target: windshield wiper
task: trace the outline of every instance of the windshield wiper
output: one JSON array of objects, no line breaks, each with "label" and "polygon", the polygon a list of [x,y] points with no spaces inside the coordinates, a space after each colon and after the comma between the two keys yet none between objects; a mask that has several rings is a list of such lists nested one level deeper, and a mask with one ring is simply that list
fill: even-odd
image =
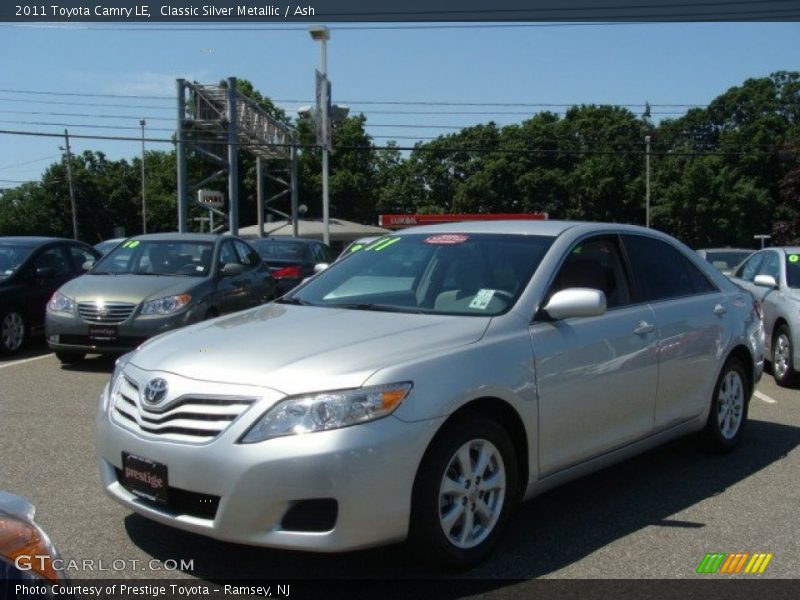
[{"label": "windshield wiper", "polygon": [[313,304],[301,299],[294,297],[288,298],[282,297],[284,298],[279,298],[274,301],[277,303],[294,305],[303,306],[313,306]]},{"label": "windshield wiper", "polygon": [[359,310],[363,310],[387,312],[395,312],[420,314],[425,311],[415,307],[406,307],[389,305],[372,303],[338,303],[328,305],[329,307]]}]

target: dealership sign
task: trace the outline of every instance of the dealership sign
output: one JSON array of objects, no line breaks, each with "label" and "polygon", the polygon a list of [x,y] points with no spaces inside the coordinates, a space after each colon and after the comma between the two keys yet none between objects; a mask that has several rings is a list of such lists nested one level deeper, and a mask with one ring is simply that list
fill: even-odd
[{"label": "dealership sign", "polygon": [[526,220],[546,220],[548,217],[547,213],[537,212],[535,213],[503,213],[481,214],[477,213],[461,214],[413,214],[399,215],[389,214],[379,215],[379,226],[386,228],[401,228],[419,225],[426,225],[470,221]]},{"label": "dealership sign", "polygon": [[223,192],[212,190],[202,190],[198,190],[198,203],[202,206],[213,208],[223,208],[225,201],[225,197]]}]

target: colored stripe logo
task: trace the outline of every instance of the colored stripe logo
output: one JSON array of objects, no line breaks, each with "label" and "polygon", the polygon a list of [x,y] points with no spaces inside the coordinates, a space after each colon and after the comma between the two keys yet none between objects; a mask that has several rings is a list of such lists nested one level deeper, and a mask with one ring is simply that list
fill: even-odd
[{"label": "colored stripe logo", "polygon": [[753,553],[742,552],[738,553],[707,553],[697,568],[696,573],[711,574],[717,573],[726,574],[737,574],[741,573],[752,574],[760,574],[764,572],[767,566],[774,556],[774,553]]}]

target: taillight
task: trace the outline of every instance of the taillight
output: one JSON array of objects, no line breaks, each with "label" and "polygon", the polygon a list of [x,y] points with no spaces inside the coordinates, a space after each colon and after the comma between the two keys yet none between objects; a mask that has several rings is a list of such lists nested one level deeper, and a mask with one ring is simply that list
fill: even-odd
[{"label": "taillight", "polygon": [[754,311],[760,320],[761,318],[762,320],[762,313],[760,303],[756,300],[754,298],[753,303],[753,307]]},{"label": "taillight", "polygon": [[272,272],[273,279],[294,278],[299,278],[303,275],[300,266],[291,266],[289,267],[282,268]]}]

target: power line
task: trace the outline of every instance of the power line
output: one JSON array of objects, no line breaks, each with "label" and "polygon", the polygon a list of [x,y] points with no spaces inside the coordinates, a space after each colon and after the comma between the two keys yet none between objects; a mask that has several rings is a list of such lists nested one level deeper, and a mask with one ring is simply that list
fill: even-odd
[{"label": "power line", "polygon": [[[74,128],[108,129],[113,130],[134,130],[139,131],[141,127],[127,126],[101,125],[87,124],[31,121],[5,120],[0,120],[0,123],[9,124],[34,125],[39,126],[54,126]],[[157,128],[149,127],[148,129],[152,131],[175,132],[173,128]]]},{"label": "power line", "polygon": [[[393,146],[334,145],[334,149],[345,150],[377,151],[384,150],[417,151],[448,153],[466,153],[471,152],[488,154],[495,153],[500,154],[585,155],[645,155],[645,150],[574,150],[552,149],[516,148],[460,147]],[[671,156],[743,156],[772,155],[776,152],[731,152],[685,151],[651,151],[650,155]],[[140,142],[143,138],[139,137],[75,134],[70,134],[70,138],[99,140]],[[11,130],[0,130],[0,134],[60,138],[64,136],[60,133],[54,133]],[[270,147],[286,147],[282,144],[258,143],[234,143],[241,148]],[[161,138],[145,138],[145,142],[175,144],[177,140]],[[300,149],[318,149],[317,144],[299,144],[294,147]],[[220,143],[220,140],[191,140],[212,143]],[[786,152],[786,156],[798,156],[797,154]]]},{"label": "power line", "polygon": [[44,157],[23,162],[21,162],[0,166],[0,170],[5,170],[10,169],[16,167],[27,165],[39,162],[46,160],[50,160],[54,158],[57,158],[61,155],[49,155],[51,156]]},{"label": "power line", "polygon": [[95,114],[64,112],[25,111],[5,110],[0,110],[0,113],[9,114],[23,114],[32,115],[55,116],[65,116],[91,118],[104,119],[128,119],[139,120],[143,117],[152,120],[169,121],[174,122],[176,118],[161,117],[157,117],[146,115],[117,115]]},{"label": "power line", "polygon": [[146,109],[163,110],[175,110],[175,106],[153,105],[120,104],[100,103],[94,103],[82,101],[80,102],[56,101],[50,100],[37,100],[13,98],[8,98],[0,97],[0,102],[10,102],[32,104],[62,105],[79,106],[86,106],[120,108]]}]

